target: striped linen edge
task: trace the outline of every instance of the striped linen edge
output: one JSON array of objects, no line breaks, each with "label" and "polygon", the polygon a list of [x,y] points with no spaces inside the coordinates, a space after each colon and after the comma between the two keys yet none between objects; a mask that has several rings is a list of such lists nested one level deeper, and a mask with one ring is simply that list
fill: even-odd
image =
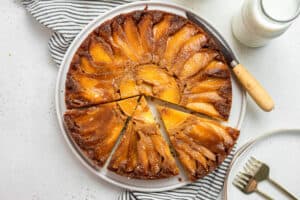
[{"label": "striped linen edge", "polygon": [[[73,40],[80,31],[91,21],[103,13],[119,5],[132,2],[135,0],[104,0],[98,1],[94,0],[21,0],[22,3],[30,14],[41,24],[51,29],[53,32],[48,44],[50,53],[52,58],[59,68],[65,53]],[[222,190],[228,167],[234,154],[235,148],[225,160],[216,170],[197,182],[185,186],[177,189],[161,192],[153,192],[149,193],[132,191],[125,191],[119,196],[119,200],[151,200],[155,199],[160,200],[167,200],[171,199],[178,200],[212,200],[216,199]]]}]

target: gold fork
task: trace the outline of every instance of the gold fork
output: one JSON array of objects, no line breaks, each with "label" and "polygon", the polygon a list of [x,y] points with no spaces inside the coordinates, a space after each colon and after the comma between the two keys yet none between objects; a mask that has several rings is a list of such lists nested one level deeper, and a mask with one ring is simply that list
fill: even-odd
[{"label": "gold fork", "polygon": [[256,183],[262,182],[260,181],[266,180],[268,181],[281,191],[291,199],[293,200],[297,200],[297,198],[286,189],[278,183],[272,179],[271,179],[269,175],[270,173],[270,169],[268,165],[258,160],[253,157],[251,157],[244,167],[245,172],[251,176],[258,182]]},{"label": "gold fork", "polygon": [[257,181],[250,175],[243,172],[239,172],[235,177],[233,183],[233,185],[240,189],[243,193],[247,194],[251,194],[251,193],[255,192],[264,198],[268,200],[274,200],[273,198],[268,195],[257,188]]}]

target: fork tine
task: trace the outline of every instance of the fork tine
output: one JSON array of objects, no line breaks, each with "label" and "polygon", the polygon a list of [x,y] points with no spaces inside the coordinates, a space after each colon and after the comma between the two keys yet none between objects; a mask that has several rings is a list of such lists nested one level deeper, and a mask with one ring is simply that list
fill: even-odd
[{"label": "fork tine", "polygon": [[241,179],[238,173],[235,177],[234,181],[239,184],[243,185],[243,183],[241,183]]},{"label": "fork tine", "polygon": [[238,188],[241,190],[244,190],[244,186],[239,183],[234,181],[233,184]]},{"label": "fork tine", "polygon": [[238,189],[243,190],[244,188],[244,186],[234,180],[233,183],[233,185],[237,187]]},{"label": "fork tine", "polygon": [[245,172],[249,174],[250,173],[249,169],[245,166],[243,168]]},{"label": "fork tine", "polygon": [[248,170],[248,172],[252,175],[255,173],[256,169],[256,168],[251,165],[251,164],[247,162],[246,165],[245,165]]},{"label": "fork tine", "polygon": [[249,163],[254,166],[257,167],[258,167],[262,164],[260,163],[252,157],[249,159]]},{"label": "fork tine", "polygon": [[250,164],[251,162],[253,166],[260,167],[261,163],[260,163],[255,160],[251,159],[250,162]]},{"label": "fork tine", "polygon": [[242,178],[240,175],[236,175],[239,177],[237,181],[242,184],[245,185],[247,185],[247,182],[249,182],[243,179]]},{"label": "fork tine", "polygon": [[251,174],[250,174],[243,172],[242,171],[243,176],[247,177],[248,180],[252,178]]},{"label": "fork tine", "polygon": [[251,159],[255,161],[256,163],[261,164],[262,164],[262,162],[258,160],[252,156],[251,155]]},{"label": "fork tine", "polygon": [[249,181],[250,178],[243,173],[240,173],[240,176],[243,180],[248,181]]},{"label": "fork tine", "polygon": [[244,186],[240,183],[239,182],[239,177],[237,176],[236,175],[233,181],[233,184],[238,186],[240,187]]}]

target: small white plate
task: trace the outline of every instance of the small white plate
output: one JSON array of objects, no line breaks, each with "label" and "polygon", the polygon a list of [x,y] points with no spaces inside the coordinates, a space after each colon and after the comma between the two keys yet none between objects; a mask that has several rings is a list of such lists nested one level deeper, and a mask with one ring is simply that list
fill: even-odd
[{"label": "small white plate", "polygon": [[[243,171],[245,164],[251,156],[268,164],[270,168],[270,177],[278,182],[296,196],[300,198],[300,192],[299,188],[300,182],[300,175],[299,171],[300,167],[300,130],[277,130],[249,142],[239,149],[234,157],[230,167],[229,174],[224,186],[224,199],[233,200],[237,199],[254,200],[263,199],[255,193],[248,195],[243,193],[232,184],[234,178],[239,171]],[[272,197],[276,199],[289,199],[282,194],[266,181],[263,182],[259,183],[258,188]]]},{"label": "small white plate", "polygon": [[[63,121],[63,115],[66,110],[64,98],[65,96],[65,82],[67,73],[69,69],[69,66],[75,52],[86,37],[97,27],[104,22],[120,14],[130,12],[136,10],[143,10],[147,4],[149,10],[161,10],[185,17],[185,11],[194,12],[178,5],[170,3],[151,1],[146,2],[136,2],[117,7],[100,16],[86,26],[74,40],[66,53],[60,68],[57,80],[56,91],[56,106],[58,121],[62,132],[66,140],[76,157],[92,172],[97,176],[107,181],[112,184],[128,189],[138,191],[148,191],[146,192],[163,191],[168,190],[183,186],[191,182],[181,174],[175,177],[158,180],[144,180],[130,179],[123,177],[111,172],[104,168],[97,170],[91,166],[87,160],[82,156],[79,150],[71,140],[66,132]],[[246,105],[246,97],[245,92],[241,87],[237,81],[233,77],[232,82],[233,99],[232,107],[228,124],[233,127],[240,129],[244,117]]]}]

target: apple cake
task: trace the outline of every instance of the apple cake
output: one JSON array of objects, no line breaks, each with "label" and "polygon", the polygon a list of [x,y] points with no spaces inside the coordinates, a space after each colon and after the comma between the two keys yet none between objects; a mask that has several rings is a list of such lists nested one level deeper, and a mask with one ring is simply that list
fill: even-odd
[{"label": "apple cake", "polygon": [[201,178],[206,175],[220,165],[229,154],[239,135],[239,130],[222,125],[215,121],[194,115],[169,108],[159,106],[158,109],[169,137],[172,145],[178,155],[180,161],[191,179],[194,180]]},{"label": "apple cake", "polygon": [[179,174],[179,171],[168,145],[164,140],[144,97],[143,96],[128,124],[123,137],[119,145],[113,155],[108,168],[117,173],[126,176],[142,179],[152,179],[168,177]]},{"label": "apple cake", "polygon": [[222,120],[227,120],[230,112],[232,92],[229,68],[223,56],[211,38],[198,26],[183,17],[159,11],[150,11],[144,10],[120,15],[102,24],[87,37],[77,51],[71,63],[66,82],[66,104],[68,108],[72,108],[95,105],[138,95],[150,96],[179,105],[200,113]]},{"label": "apple cake", "polygon": [[119,15],[103,23],[89,34],[79,47],[73,57],[66,77],[65,90],[65,101],[67,109],[64,118],[66,129],[70,137],[88,159],[98,167],[102,167],[108,162],[108,169],[120,175],[140,179],[151,179],[164,178],[177,175],[179,170],[167,142],[161,134],[158,123],[152,115],[146,101],[152,98],[165,102],[166,106],[176,105],[190,111],[205,115],[208,119],[166,108],[159,108],[163,120],[169,136],[171,148],[173,147],[181,163],[187,171],[190,178],[194,180],[202,177],[217,167],[229,153],[237,138],[239,132],[233,128],[222,126],[219,121],[228,121],[232,100],[232,88],[229,68],[222,53],[214,41],[202,28],[183,17],[162,11],[151,11],[146,9]]},{"label": "apple cake", "polygon": [[67,131],[69,135],[75,142],[88,158],[90,158],[96,166],[103,166],[107,159],[121,132],[125,125],[126,121],[132,114],[137,104],[138,97],[131,98],[115,102],[93,106],[85,108],[75,109],[71,109],[67,111],[64,116],[64,120],[66,125]]}]

